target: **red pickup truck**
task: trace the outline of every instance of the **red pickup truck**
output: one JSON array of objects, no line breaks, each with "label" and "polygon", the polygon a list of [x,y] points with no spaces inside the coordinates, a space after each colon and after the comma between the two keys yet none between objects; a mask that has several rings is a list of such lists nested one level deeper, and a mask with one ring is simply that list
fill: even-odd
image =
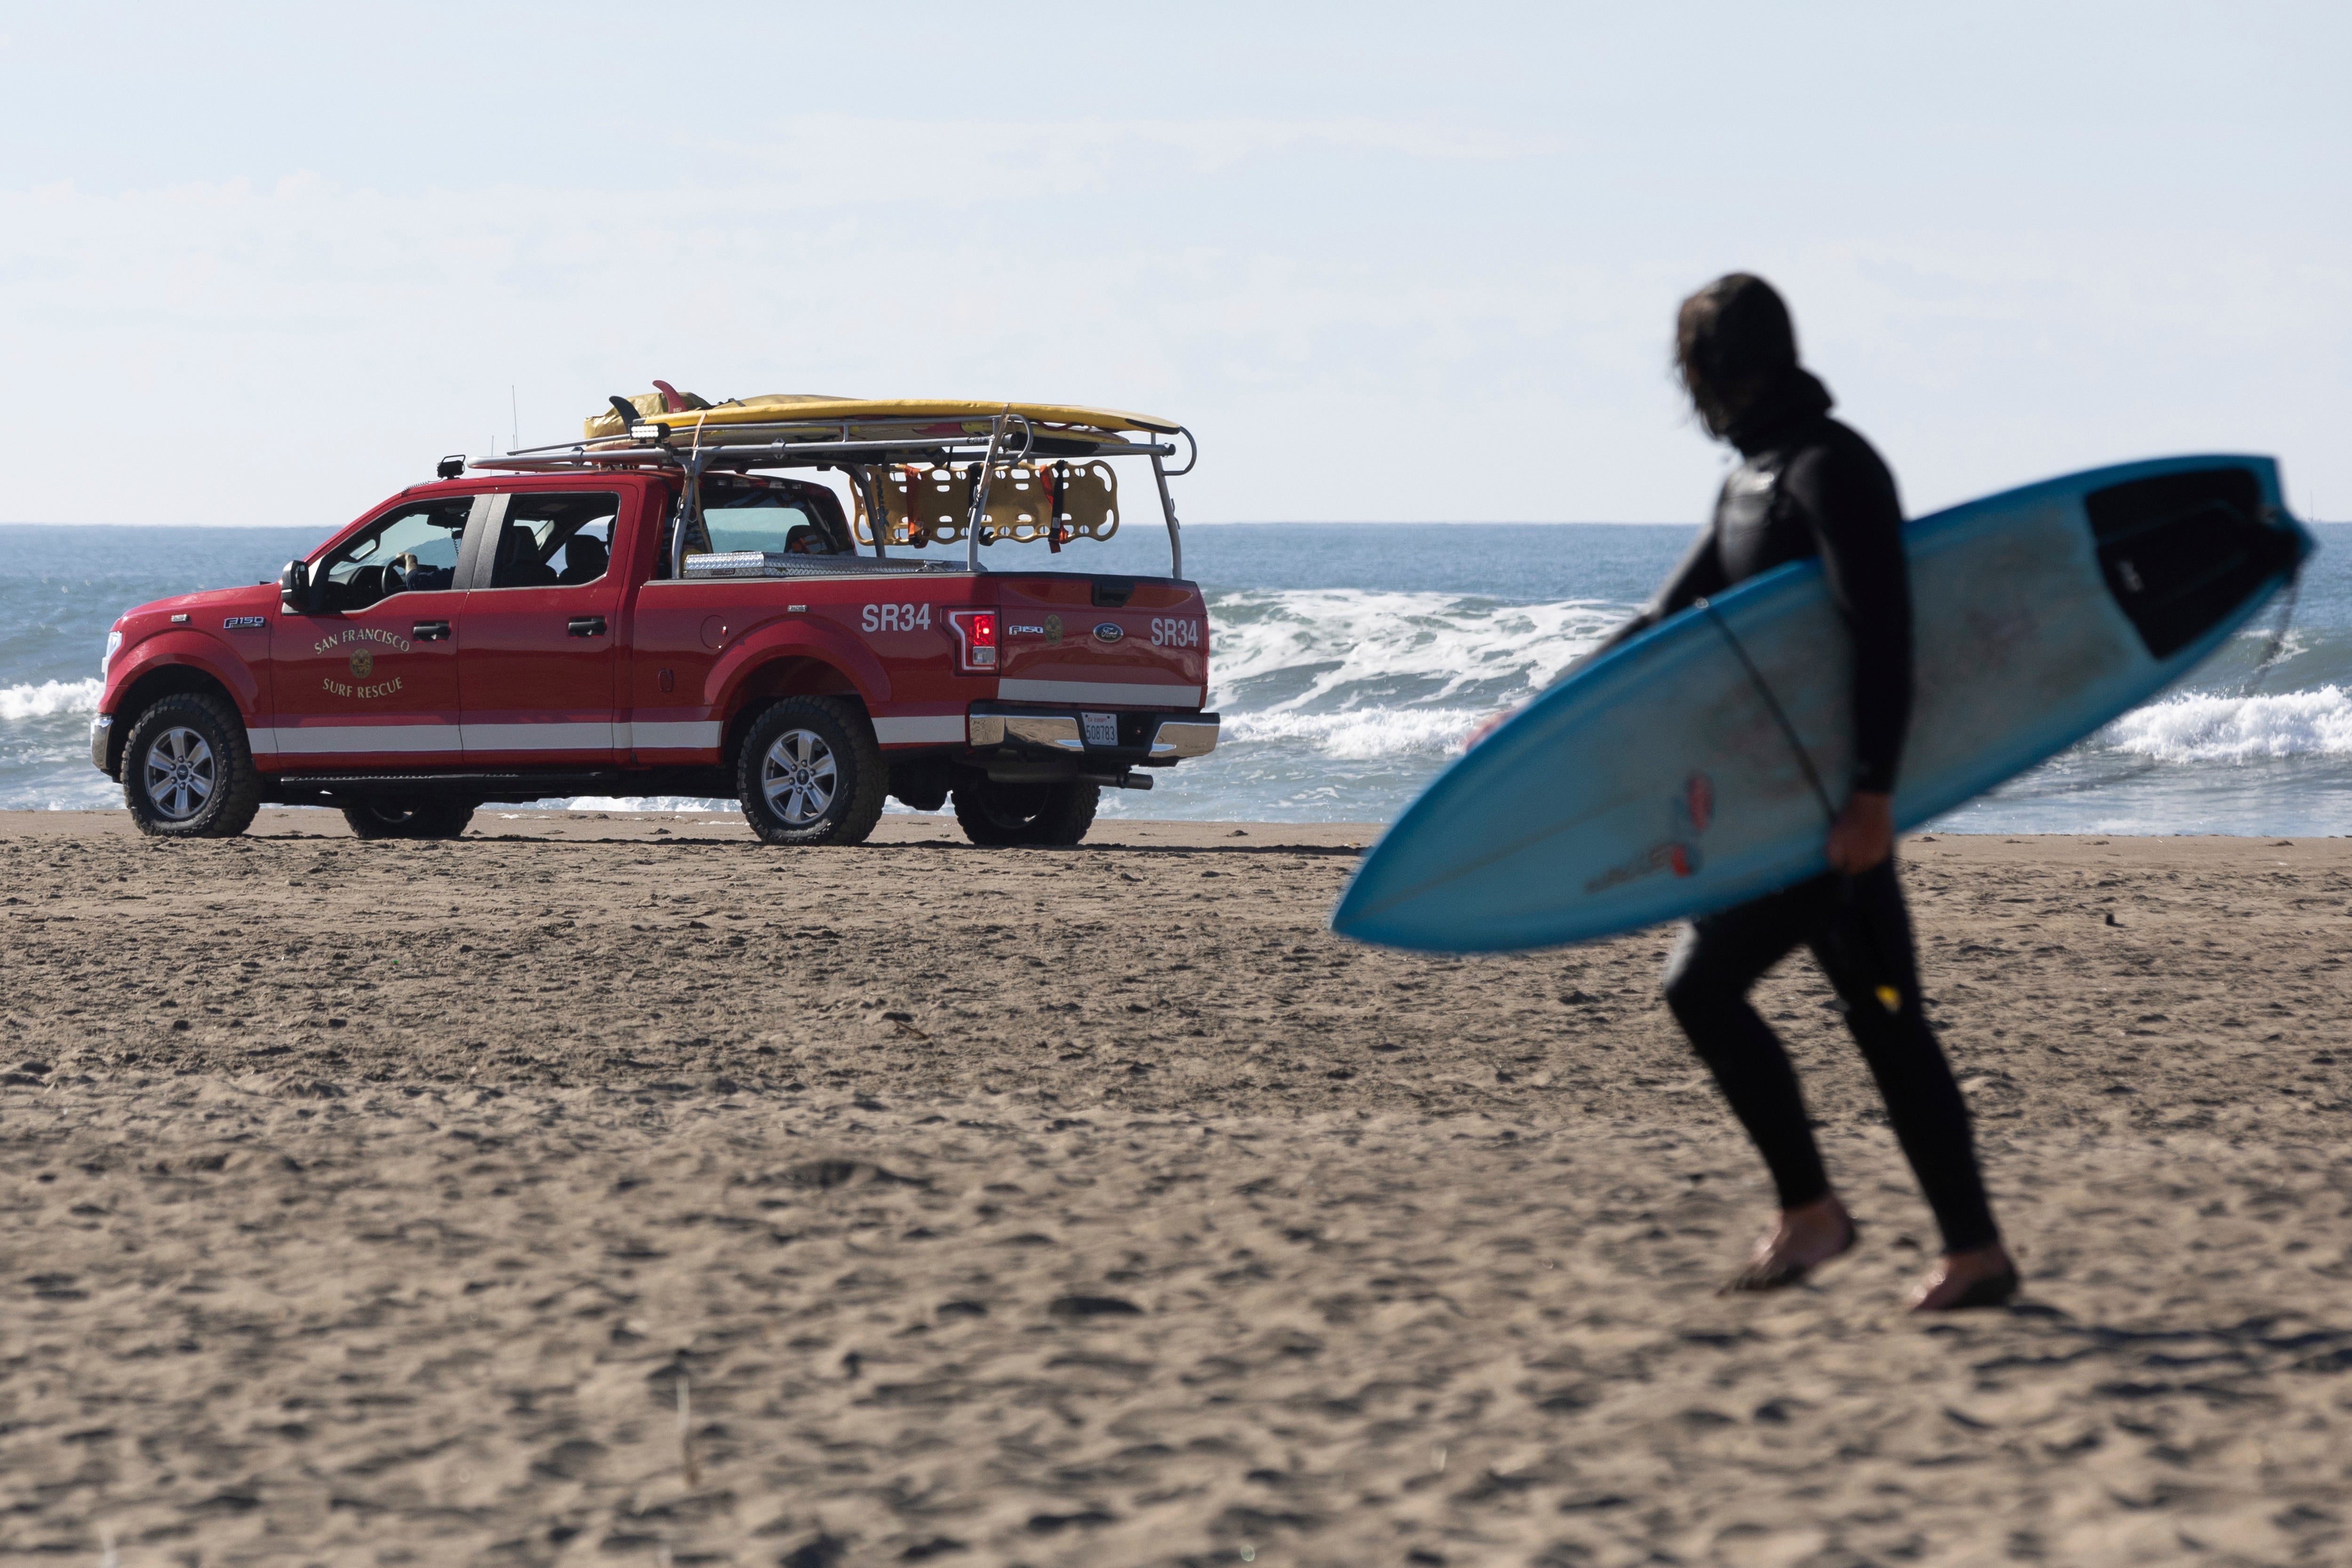
[{"label": "red pickup truck", "polygon": [[[110,632],[91,760],[121,784],[134,822],[152,836],[223,837],[243,832],[264,802],[337,805],[363,837],[454,837],[481,804],[580,795],[734,795],[760,837],[775,844],[856,844],[870,834],[888,795],[927,812],[948,803],[976,844],[1076,844],[1088,830],[1102,787],[1150,788],[1152,772],[1213,750],[1220,721],[1204,708],[1209,634],[1202,594],[1181,576],[1181,539],[1167,485],[1180,426],[1142,416],[1063,406],[772,397],[713,405],[663,388],[590,421],[582,442],[440,466],[438,480],[408,487],[287,568],[278,584],[172,597],[129,611]],[[1171,542],[1168,576],[1111,576],[1066,569],[1074,554],[1118,528],[1117,459],[1148,461]]]}]

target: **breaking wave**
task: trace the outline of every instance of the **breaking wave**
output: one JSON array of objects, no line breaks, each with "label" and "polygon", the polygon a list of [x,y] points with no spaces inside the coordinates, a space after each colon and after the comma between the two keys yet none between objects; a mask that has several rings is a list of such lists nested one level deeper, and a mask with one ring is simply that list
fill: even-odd
[{"label": "breaking wave", "polygon": [[17,721],[73,713],[95,713],[104,686],[100,680],[92,679],[75,681],[48,680],[37,684],[19,683],[0,689],[0,721]]},{"label": "breaking wave", "polygon": [[1528,605],[1444,594],[1336,590],[1219,593],[1211,596],[1213,704],[1223,714],[1223,745],[1277,743],[1336,760],[1442,759],[1486,714],[1528,700],[1622,618],[1628,607],[1599,599]]},{"label": "breaking wave", "polygon": [[1526,695],[1543,686],[1625,616],[1628,607],[1593,599],[1528,605],[1440,594],[1337,590],[1221,593],[1211,596],[1213,700],[1227,708],[1291,710],[1364,699],[1406,697],[1416,706],[1473,695],[1485,701]]},{"label": "breaking wave", "polygon": [[2110,749],[2171,763],[2234,763],[2299,756],[2352,754],[2352,694],[2331,683],[2313,689],[2240,698],[2221,695],[2184,694],[2162,700],[2125,715],[2102,732],[2100,742]]},{"label": "breaking wave", "polygon": [[1371,708],[1332,713],[1282,712],[1226,714],[1220,741],[1226,745],[1271,741],[1301,741],[1329,758],[1368,760],[1419,754],[1437,757],[1460,748],[1463,738],[1492,710],[1485,708],[1388,709]]}]

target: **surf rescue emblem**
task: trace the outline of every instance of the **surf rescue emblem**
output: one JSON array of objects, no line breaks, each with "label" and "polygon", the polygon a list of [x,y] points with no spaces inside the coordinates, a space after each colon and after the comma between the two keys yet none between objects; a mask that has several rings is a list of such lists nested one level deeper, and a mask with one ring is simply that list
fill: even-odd
[{"label": "surf rescue emblem", "polygon": [[348,663],[351,675],[355,681],[365,680],[372,675],[373,667],[373,653],[366,650],[358,650],[350,654]]}]

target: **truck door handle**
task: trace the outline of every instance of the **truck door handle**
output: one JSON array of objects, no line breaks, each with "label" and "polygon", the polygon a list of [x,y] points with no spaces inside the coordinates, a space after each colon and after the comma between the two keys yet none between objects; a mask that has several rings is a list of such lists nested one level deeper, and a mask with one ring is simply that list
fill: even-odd
[{"label": "truck door handle", "polygon": [[607,629],[605,617],[601,615],[571,618],[568,625],[569,635],[582,637],[604,636]]},{"label": "truck door handle", "polygon": [[421,621],[413,624],[412,632],[415,639],[421,641],[448,640],[451,631],[450,623],[446,621]]}]

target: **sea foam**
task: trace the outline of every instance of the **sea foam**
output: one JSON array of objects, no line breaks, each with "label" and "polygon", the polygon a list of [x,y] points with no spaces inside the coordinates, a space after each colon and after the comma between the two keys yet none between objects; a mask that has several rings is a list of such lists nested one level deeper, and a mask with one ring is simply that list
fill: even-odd
[{"label": "sea foam", "polygon": [[95,713],[103,689],[102,680],[89,679],[74,681],[47,680],[37,684],[16,684],[0,689],[0,720],[16,721],[79,712]]},{"label": "sea foam", "polygon": [[1404,694],[1417,707],[1471,693],[1488,700],[1538,690],[1626,616],[1626,606],[1580,600],[1528,605],[1446,594],[1336,590],[1220,593],[1211,599],[1213,700],[1223,707],[1254,700],[1276,710],[1307,708],[1357,690]]},{"label": "sea foam", "polygon": [[2107,727],[2098,739],[2108,748],[2168,763],[2236,763],[2295,756],[2352,754],[2352,695],[2333,683],[2312,689],[2242,697],[2189,693],[2168,698],[2129,712]]},{"label": "sea foam", "polygon": [[1223,744],[1287,741],[1307,743],[1323,755],[1344,760],[1369,760],[1414,754],[1439,755],[1459,749],[1466,734],[1493,711],[1486,708],[1393,709],[1373,707],[1327,713],[1277,712],[1226,714],[1220,739]]}]

